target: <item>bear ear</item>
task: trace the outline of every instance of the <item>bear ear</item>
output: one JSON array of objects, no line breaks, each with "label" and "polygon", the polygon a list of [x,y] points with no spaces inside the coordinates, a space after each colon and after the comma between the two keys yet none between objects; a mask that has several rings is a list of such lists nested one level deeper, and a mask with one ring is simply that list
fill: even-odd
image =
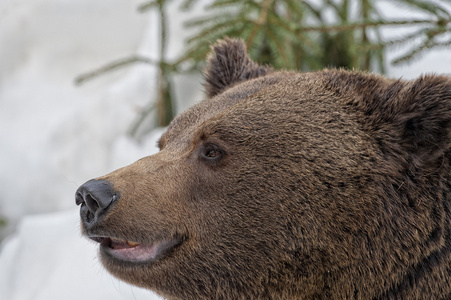
[{"label": "bear ear", "polygon": [[268,74],[272,69],[268,67],[259,66],[259,65],[251,60],[247,54],[246,47],[243,41],[235,39],[226,38],[221,40],[212,46],[212,52],[207,59],[207,67],[204,74],[205,76],[205,82],[204,84],[206,92],[208,98],[211,98],[236,83]]},{"label": "bear ear", "polygon": [[381,114],[385,115],[385,118],[392,119],[388,122],[395,126],[392,137],[398,135],[401,137],[401,143],[410,155],[412,163],[424,170],[431,169],[435,169],[449,163],[451,152],[451,78],[444,76],[427,75],[408,83],[407,85],[400,89],[399,98],[395,102],[388,101],[382,108]]}]

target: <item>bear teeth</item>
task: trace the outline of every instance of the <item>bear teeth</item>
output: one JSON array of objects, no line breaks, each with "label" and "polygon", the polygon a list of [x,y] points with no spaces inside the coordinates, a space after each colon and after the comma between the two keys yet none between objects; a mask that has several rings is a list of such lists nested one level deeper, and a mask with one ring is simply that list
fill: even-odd
[{"label": "bear teeth", "polygon": [[131,241],[127,241],[127,244],[131,247],[135,247],[141,244],[139,244],[139,243]]},{"label": "bear teeth", "polygon": [[113,246],[113,248],[120,247],[120,245],[127,245],[132,248],[136,247],[137,246],[141,244],[136,242],[126,240],[111,238],[111,243]]}]

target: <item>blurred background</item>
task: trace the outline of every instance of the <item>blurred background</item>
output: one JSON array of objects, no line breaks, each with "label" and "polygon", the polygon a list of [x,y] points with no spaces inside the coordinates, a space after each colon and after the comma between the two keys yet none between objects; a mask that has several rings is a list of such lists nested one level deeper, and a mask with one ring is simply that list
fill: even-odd
[{"label": "blurred background", "polygon": [[337,67],[375,72],[396,78],[411,79],[426,73],[451,74],[451,0],[156,0],[152,1],[136,0],[0,0],[0,241],[0,299],[128,299],[148,298],[150,294],[114,280],[97,263],[95,246],[80,238],[77,209],[74,204],[74,192],[81,183],[156,152],[155,142],[172,117],[203,98],[202,77],[201,72],[211,43],[224,36],[243,38],[253,59],[262,64],[272,64],[275,68],[308,71]]}]

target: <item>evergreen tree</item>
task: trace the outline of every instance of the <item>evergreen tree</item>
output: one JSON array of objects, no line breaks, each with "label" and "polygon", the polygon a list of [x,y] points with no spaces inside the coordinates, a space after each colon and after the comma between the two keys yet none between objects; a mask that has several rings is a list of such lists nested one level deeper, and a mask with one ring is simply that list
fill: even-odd
[{"label": "evergreen tree", "polygon": [[[155,107],[157,111],[157,126],[166,126],[174,115],[171,86],[171,78],[172,74],[201,68],[212,43],[225,36],[242,38],[246,43],[251,56],[258,63],[271,65],[277,69],[316,70],[326,67],[341,67],[351,69],[370,70],[384,73],[384,57],[385,50],[395,46],[413,44],[411,48],[392,62],[396,64],[409,62],[432,48],[451,47],[451,16],[445,5],[446,0],[392,0],[394,4],[406,7],[415,12],[421,12],[424,17],[420,18],[385,19],[377,9],[376,0],[211,0],[205,8],[206,16],[191,20],[186,26],[197,29],[197,33],[187,40],[187,50],[177,61],[169,62],[165,59],[167,25],[165,7],[169,0],[153,0],[140,5],[139,10],[157,9],[160,16],[160,61],[153,61],[147,58],[133,56],[110,64],[93,72],[78,77],[78,84],[113,69],[138,62],[156,65],[159,70],[157,81],[158,90],[156,100],[152,100],[148,107],[144,109],[130,131],[131,135],[135,135],[142,122]],[[383,40],[380,32],[383,27],[406,27],[415,25],[416,31],[396,38]],[[185,0],[180,2],[183,10],[190,11],[194,5],[200,4],[198,0]]]},{"label": "evergreen tree", "polygon": [[[305,70],[313,70],[325,67],[342,67],[353,69],[384,71],[384,51],[386,47],[407,44],[413,41],[418,41],[414,47],[393,61],[393,63],[409,62],[425,51],[438,47],[450,47],[451,17],[444,5],[445,1],[415,0],[394,0],[394,4],[407,7],[414,11],[423,13],[424,17],[420,19],[409,18],[392,20],[387,20],[383,18],[372,0],[318,0],[314,1],[284,0],[214,0],[206,9],[210,14],[206,17],[191,21],[188,25],[198,28],[198,33],[188,40],[189,49],[182,59],[201,61],[208,51],[210,43],[223,36],[240,37],[246,41],[252,58],[261,63],[267,63],[279,68]],[[384,27],[404,27],[413,25],[420,28],[416,32],[395,39],[383,40],[379,31]],[[189,1],[185,9],[194,4],[198,1]]]}]

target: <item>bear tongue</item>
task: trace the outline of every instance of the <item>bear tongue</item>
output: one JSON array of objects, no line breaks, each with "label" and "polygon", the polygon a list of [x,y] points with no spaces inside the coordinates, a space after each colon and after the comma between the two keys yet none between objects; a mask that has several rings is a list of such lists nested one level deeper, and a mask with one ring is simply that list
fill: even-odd
[{"label": "bear tongue", "polygon": [[102,244],[107,252],[114,257],[121,260],[135,262],[139,262],[152,261],[172,243],[164,242],[158,242],[151,244],[140,244],[135,242],[123,240],[115,239],[109,239],[109,243]]}]

